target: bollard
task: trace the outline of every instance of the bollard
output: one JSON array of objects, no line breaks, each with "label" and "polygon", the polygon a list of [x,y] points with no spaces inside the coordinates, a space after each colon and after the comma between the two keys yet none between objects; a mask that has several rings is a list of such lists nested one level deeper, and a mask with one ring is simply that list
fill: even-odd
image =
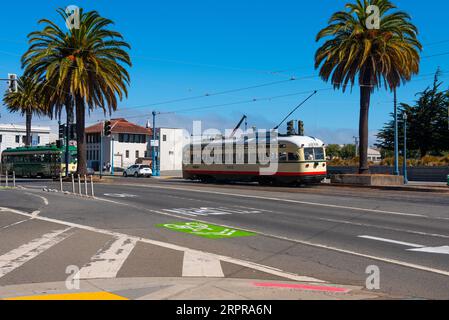
[{"label": "bollard", "polygon": [[13,188],[16,188],[16,182],[15,171],[13,171]]},{"label": "bollard", "polygon": [[79,195],[82,196],[81,180],[81,177],[82,176],[78,175],[78,181]]},{"label": "bollard", "polygon": [[90,196],[89,195],[88,192],[88,188],[87,175],[84,175],[84,179],[85,193],[86,197]]},{"label": "bollard", "polygon": [[60,189],[61,193],[65,192],[63,190],[63,186],[62,173],[60,173]]},{"label": "bollard", "polygon": [[5,183],[5,187],[8,188],[8,171],[6,171],[6,177],[5,175],[6,178]]},{"label": "bollard", "polygon": [[73,172],[71,176],[72,178],[72,193],[74,194],[76,193],[75,186],[75,180]]},{"label": "bollard", "polygon": [[94,190],[93,177],[92,175],[90,176],[91,180],[90,178],[91,184],[91,189],[92,197],[95,198]]}]

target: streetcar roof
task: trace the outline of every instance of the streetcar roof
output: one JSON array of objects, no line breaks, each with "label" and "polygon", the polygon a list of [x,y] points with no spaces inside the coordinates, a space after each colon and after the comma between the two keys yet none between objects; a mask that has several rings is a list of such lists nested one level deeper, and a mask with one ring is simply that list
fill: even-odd
[{"label": "streetcar roof", "polygon": [[[27,147],[22,147],[11,149],[7,149],[3,151],[3,154],[8,153],[22,153],[43,152],[63,152],[65,151],[65,147],[63,148],[59,148],[55,145],[50,145],[52,146],[47,146]],[[69,151],[76,151],[77,148],[73,146],[69,146]]]},{"label": "streetcar roof", "polygon": [[[279,144],[290,144],[295,146],[299,148],[308,147],[324,147],[325,143],[321,140],[311,136],[283,136],[281,135],[277,137],[277,140],[272,140],[277,142]],[[270,140],[264,137],[259,138],[253,137],[249,137],[246,139],[221,139],[209,140],[197,141],[193,142],[193,145],[205,144],[212,145],[216,144],[220,145],[224,143],[229,143],[242,144],[249,143],[247,144],[255,143],[259,140],[260,141],[266,140],[267,143],[270,143]]]}]

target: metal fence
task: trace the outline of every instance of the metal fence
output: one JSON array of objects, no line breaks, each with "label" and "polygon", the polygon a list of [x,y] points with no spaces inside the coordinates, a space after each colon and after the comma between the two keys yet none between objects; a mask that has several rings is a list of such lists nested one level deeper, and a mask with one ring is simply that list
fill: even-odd
[{"label": "metal fence", "polygon": [[[408,175],[408,179],[411,181],[424,182],[447,182],[447,177],[449,174],[449,167],[408,167],[407,171]],[[358,167],[354,166],[329,166],[328,171],[329,178],[333,174],[354,174],[358,172]],[[371,166],[370,170],[372,174],[393,174],[394,168],[387,166]]]},{"label": "metal fence", "polygon": [[6,188],[10,187],[15,188],[16,186],[16,177],[15,172],[7,172],[9,171],[1,172],[0,170],[0,187],[6,187]]}]

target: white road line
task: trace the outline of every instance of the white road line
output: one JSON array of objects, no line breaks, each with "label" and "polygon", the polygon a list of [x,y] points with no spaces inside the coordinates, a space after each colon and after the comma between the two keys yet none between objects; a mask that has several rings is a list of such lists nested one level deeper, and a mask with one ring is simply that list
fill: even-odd
[{"label": "white road line", "polygon": [[98,279],[115,278],[129,255],[137,244],[136,240],[127,236],[121,236],[123,237],[116,238],[110,242],[94,256],[92,258],[90,262],[80,270],[80,279]]},{"label": "white road line", "polygon": [[359,236],[357,237],[362,238],[372,240],[389,243],[396,244],[413,248],[424,248],[424,246],[416,244],[398,241],[389,239],[376,237],[363,235],[364,236]]},{"label": "white road line", "polygon": [[49,204],[49,203],[48,199],[42,196],[31,193],[26,192],[25,194],[39,198],[44,202],[45,206],[48,206]]},{"label": "white road line", "polygon": [[72,226],[63,230],[54,231],[50,233],[46,234],[39,238],[35,239],[30,242],[19,247],[1,256],[0,257],[0,278],[13,271],[27,262],[28,262],[47,250],[69,237],[71,233],[67,232],[72,229]]},{"label": "white road line", "polygon": [[11,224],[6,226],[2,227],[0,230],[4,230],[9,228],[12,227],[16,226],[25,222],[32,220],[33,219],[24,219],[26,220],[22,220]]},{"label": "white road line", "polygon": [[[427,267],[420,265],[387,258],[364,254],[352,251],[316,243],[309,242],[267,233],[262,232],[246,228],[220,224],[221,226],[229,228],[242,230],[277,239],[279,239],[297,243],[303,245],[309,246],[356,256],[402,266],[414,269],[438,274],[446,276],[449,276],[449,271]],[[178,218],[188,220],[206,223],[210,223],[210,222],[198,219],[194,220],[186,217],[182,217],[164,212],[141,208],[124,203],[113,201],[106,199],[97,198],[97,200],[109,202],[124,206],[126,206],[148,211],[149,212]],[[220,256],[220,260],[229,262],[262,271],[254,267],[254,265],[249,266],[237,262],[242,260],[233,259],[230,262],[226,257]],[[283,277],[296,281],[314,282],[307,280],[298,280],[298,277],[304,279],[304,277],[293,275],[287,277],[284,272]],[[271,274],[276,274],[272,272],[267,272]],[[322,282],[319,279],[318,282]]]},{"label": "white road line", "polygon": [[[189,248],[164,242],[137,237],[97,228],[59,220],[40,216],[35,219],[38,220],[64,225],[71,227],[94,232],[102,234],[109,235],[120,238],[125,237],[132,239],[136,241],[157,246],[164,248],[182,252],[189,251],[196,251]],[[219,260],[231,263],[281,277],[291,280],[301,282],[305,282],[324,283],[324,281],[314,278],[299,275],[287,272],[268,266],[261,265],[256,263],[220,255],[203,252],[205,254]],[[17,210],[0,207],[0,210],[3,210],[11,212],[24,216],[31,217],[30,214]],[[116,201],[101,199],[103,201],[110,202],[122,205],[129,206]]]},{"label": "white road line", "polygon": [[193,189],[189,189],[169,187],[154,186],[144,185],[124,185],[127,186],[134,186],[157,189],[172,190],[191,192],[203,193],[219,195],[248,198],[267,200],[284,202],[300,204],[314,206],[326,207],[331,208],[351,210],[385,214],[404,216],[424,218],[429,218],[428,216],[419,214],[412,214],[399,212],[371,209],[345,206],[328,204],[310,202],[288,199],[276,198],[259,196],[239,194],[227,193],[223,192],[209,191]]},{"label": "white road line", "polygon": [[219,278],[223,278],[224,274],[222,269],[220,260],[213,257],[200,252],[190,251],[186,251],[184,254],[182,277],[202,277]]}]

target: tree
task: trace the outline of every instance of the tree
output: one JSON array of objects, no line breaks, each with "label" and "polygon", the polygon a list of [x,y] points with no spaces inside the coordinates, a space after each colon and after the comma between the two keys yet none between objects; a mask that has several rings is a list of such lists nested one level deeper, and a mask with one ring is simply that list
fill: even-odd
[{"label": "tree", "polygon": [[[344,93],[349,85],[352,89],[357,81],[360,88],[360,118],[359,122],[360,152],[359,174],[369,173],[368,158],[368,121],[371,96],[375,89],[379,89],[383,86],[388,89],[392,90],[411,79],[413,75],[419,72],[420,52],[423,48],[417,39],[418,30],[410,21],[410,16],[406,13],[399,11],[390,12],[397,8],[388,0],[356,0],[355,2],[346,4],[346,11],[336,12],[331,18],[328,26],[319,32],[316,38],[317,42],[325,38],[329,38],[317,51],[315,57],[315,68],[320,69],[319,73],[321,78],[326,82],[331,81],[335,89],[342,89]],[[380,24],[378,30],[369,25],[372,18],[371,4],[379,9]]]},{"label": "tree", "polygon": [[38,99],[38,92],[42,84],[29,77],[23,76],[18,78],[17,82],[18,92],[7,92],[3,98],[3,102],[9,111],[14,113],[19,111],[26,119],[26,129],[25,146],[31,146],[32,142],[32,122],[33,114],[40,116],[46,114],[47,112],[42,103]]},{"label": "tree", "polygon": [[356,146],[352,144],[348,144],[343,146],[340,152],[342,159],[347,160],[354,159],[356,155]]},{"label": "tree", "polygon": [[[87,170],[85,138],[85,120],[86,112],[99,108],[110,114],[117,109],[118,100],[122,100],[128,94],[127,87],[131,81],[126,66],[131,66],[130,56],[125,49],[130,49],[130,45],[123,40],[123,36],[119,33],[108,29],[113,22],[100,16],[97,11],[84,12],[81,8],[79,28],[72,28],[65,33],[56,23],[43,18],[39,23],[44,25],[43,29],[29,34],[30,47],[21,59],[27,75],[46,80],[46,85],[43,94],[47,103],[51,106],[52,114],[60,112],[63,105],[69,113],[73,104],[76,117],[76,125],[78,156],[78,174],[85,175]],[[62,19],[61,23],[65,23],[69,15],[62,9],[57,10]]]},{"label": "tree", "polygon": [[331,144],[327,146],[326,151],[327,156],[331,157],[330,158],[330,160],[341,157],[341,146],[337,144]]},{"label": "tree", "polygon": [[[421,158],[425,156],[430,152],[438,154],[449,150],[449,126],[448,119],[449,97],[449,90],[444,91],[440,90],[443,83],[439,81],[440,69],[435,74],[433,85],[428,87],[424,91],[417,94],[418,98],[413,106],[402,103],[399,107],[399,119],[402,119],[404,113],[408,115],[407,126],[408,133],[407,140],[408,150],[419,150]],[[377,146],[391,151],[394,147],[394,121],[391,119],[377,135],[378,139]],[[399,130],[399,137],[400,149],[403,145],[403,130]]]}]

